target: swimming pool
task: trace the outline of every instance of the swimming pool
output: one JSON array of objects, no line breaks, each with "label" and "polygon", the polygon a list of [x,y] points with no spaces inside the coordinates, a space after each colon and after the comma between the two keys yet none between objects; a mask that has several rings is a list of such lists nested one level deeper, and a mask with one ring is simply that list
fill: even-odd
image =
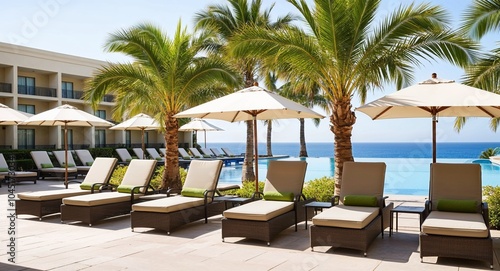
[{"label": "swimming pool", "polygon": [[[433,159],[411,158],[356,158],[355,161],[378,162],[385,162],[387,166],[384,194],[410,195],[428,195],[428,191],[430,164]],[[308,164],[305,180],[307,182],[311,180],[325,176],[333,176],[334,168],[333,158],[293,158],[279,159],[282,160],[306,160]],[[500,166],[486,162],[481,164],[482,170],[482,177],[483,185],[491,185],[495,186],[500,184]],[[241,184],[242,165],[235,166],[233,165],[222,168],[219,184]],[[266,175],[268,160],[259,160],[259,179],[263,180]],[[447,163],[472,163],[473,159],[439,159],[438,162]]]}]

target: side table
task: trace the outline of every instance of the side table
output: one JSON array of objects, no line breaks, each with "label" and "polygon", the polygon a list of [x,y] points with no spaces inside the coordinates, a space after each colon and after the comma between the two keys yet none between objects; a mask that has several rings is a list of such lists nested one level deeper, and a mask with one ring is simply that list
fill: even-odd
[{"label": "side table", "polygon": [[320,202],[314,201],[304,205],[305,211],[305,229],[309,228],[308,227],[307,225],[308,221],[308,208],[314,208],[314,211],[321,210],[324,208],[328,208],[332,207],[332,203],[330,202]]},{"label": "side table", "polygon": [[214,197],[214,201],[217,202],[224,202],[225,211],[228,208],[227,204],[230,203],[232,204],[232,207],[244,204],[249,202],[253,200],[252,198],[244,198],[235,196],[231,196],[225,195],[227,196],[222,196]]},{"label": "side table", "polygon": [[388,236],[392,236],[393,228],[393,214],[396,213],[396,231],[398,231],[398,215],[399,213],[403,213],[418,214],[419,216],[419,224],[420,228],[423,222],[422,220],[423,218],[423,214],[425,210],[425,208],[424,207],[412,206],[405,206],[399,205],[391,210],[390,213],[390,235]]}]

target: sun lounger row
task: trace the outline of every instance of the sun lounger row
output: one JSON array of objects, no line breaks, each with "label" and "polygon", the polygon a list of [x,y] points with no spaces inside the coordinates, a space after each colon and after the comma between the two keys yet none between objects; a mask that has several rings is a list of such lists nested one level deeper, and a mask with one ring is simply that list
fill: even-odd
[{"label": "sun lounger row", "polygon": [[[61,217],[63,221],[77,220],[90,224],[101,219],[131,212],[131,229],[150,228],[164,230],[169,234],[173,229],[190,222],[202,219],[206,222],[209,216],[222,213],[222,240],[232,237],[241,237],[265,241],[269,245],[273,238],[285,229],[295,225],[305,219],[304,205],[311,201],[301,194],[307,165],[306,161],[270,161],[263,192],[255,195],[254,201],[227,210],[214,198],[222,164],[220,160],[193,160],[184,186],[175,197],[169,193],[162,198],[135,203],[144,195],[156,161],[134,159],[131,163],[122,183],[121,191],[94,193],[95,187],[87,195],[66,197],[62,198]],[[430,193],[420,234],[420,257],[435,256],[481,260],[492,264],[493,258],[492,242],[488,226],[488,208],[482,201],[481,188],[481,169],[479,164],[438,164],[431,164]],[[341,192],[333,201],[333,206],[314,216],[310,230],[310,244],[312,249],[317,246],[345,247],[362,251],[366,255],[371,243],[389,227],[390,213],[394,203],[386,204],[383,193],[386,168],[385,163],[365,162],[345,162],[343,169],[343,180]],[[36,195],[19,195],[20,201],[40,201]],[[20,211],[29,208],[21,204]],[[88,175],[93,174],[93,166]],[[61,202],[60,198],[53,200]]]}]

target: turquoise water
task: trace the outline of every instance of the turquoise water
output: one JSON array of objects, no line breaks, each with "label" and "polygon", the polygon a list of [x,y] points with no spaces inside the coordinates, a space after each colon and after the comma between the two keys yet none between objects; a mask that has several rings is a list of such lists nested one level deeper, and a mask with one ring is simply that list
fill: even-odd
[{"label": "turquoise water", "polygon": [[[356,158],[355,161],[365,161],[369,162],[374,161],[381,162],[385,162],[387,166],[384,194],[413,195],[428,195],[429,177],[430,164],[433,159],[425,158]],[[323,158],[304,158],[308,163],[305,181],[307,181],[325,176],[333,176],[334,169],[333,158]],[[500,166],[488,163],[490,161],[485,161],[481,163],[482,169],[482,177],[483,185],[491,185],[495,186],[500,184]],[[222,168],[219,184],[241,184],[241,179],[242,169],[241,164],[237,166],[234,165]],[[266,177],[268,160],[259,160],[259,179],[262,180]],[[475,159],[438,159],[438,162],[447,163],[472,163]],[[283,160],[300,160],[301,158],[295,158],[291,157]]]}]

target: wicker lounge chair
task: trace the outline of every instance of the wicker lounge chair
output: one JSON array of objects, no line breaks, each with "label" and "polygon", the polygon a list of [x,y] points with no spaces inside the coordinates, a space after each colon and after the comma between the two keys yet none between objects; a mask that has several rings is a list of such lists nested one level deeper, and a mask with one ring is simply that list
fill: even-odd
[{"label": "wicker lounge chair", "polygon": [[37,216],[41,220],[43,216],[60,212],[60,208],[63,198],[68,197],[93,193],[94,191],[98,191],[99,187],[104,184],[107,184],[111,176],[117,161],[117,158],[96,158],[80,187],[80,189],[63,189],[44,191],[40,191],[28,193],[20,193],[17,195],[19,199],[16,203],[16,214],[27,214]]},{"label": "wicker lounge chair", "polygon": [[365,256],[370,245],[379,234],[383,233],[384,229],[390,226],[390,211],[393,207],[393,202],[386,206],[383,194],[386,167],[385,163],[351,162],[344,162],[342,184],[340,195],[334,199],[335,206],[325,210],[311,219],[313,224],[310,228],[310,235],[311,249],[313,250],[315,246],[328,246],[349,248],[363,251]]},{"label": "wicker lounge chair", "polygon": [[189,149],[196,159],[197,158],[212,158],[212,156],[202,154],[202,152],[201,154],[197,148],[189,148]]},{"label": "wicker lounge chair", "polygon": [[189,160],[197,158],[192,156],[183,148],[178,148],[178,150],[180,157],[184,160]]},{"label": "wicker lounge chair", "polygon": [[213,158],[217,156],[209,149],[207,148],[200,148],[201,154],[204,156],[208,157],[212,157]]},{"label": "wicker lounge chair", "polygon": [[146,152],[148,153],[151,158],[157,160],[159,162],[164,162],[164,158],[160,156],[160,155],[156,149],[154,148],[146,148]]},{"label": "wicker lounge chair", "polygon": [[[38,169],[39,177],[43,179],[46,177],[53,177],[64,178],[65,174],[65,167],[56,167],[55,168],[46,151],[31,151],[30,153],[34,161],[34,162]],[[72,177],[77,178],[77,171],[76,167],[68,167],[68,177]]]},{"label": "wicker lounge chair", "polygon": [[233,153],[230,149],[224,147],[222,148],[221,148],[223,152],[224,152],[227,157],[242,157],[242,155],[237,155]]},{"label": "wicker lounge chair", "polygon": [[[76,168],[77,170],[77,174],[82,175],[86,175],[88,171],[89,171],[91,166],[83,165],[84,166],[76,165],[72,154],[69,150],[68,152],[68,168]],[[65,159],[65,151],[53,151],[53,153],[57,160],[59,164],[63,167],[64,167]]]},{"label": "wicker lounge chair", "polygon": [[80,150],[75,150],[75,152],[82,165],[87,166],[92,166],[94,159],[88,150],[84,149]]},{"label": "wicker lounge chair", "polygon": [[31,181],[35,184],[36,184],[38,177],[38,172],[26,171],[9,171],[9,167],[6,160],[4,156],[0,152],[0,182],[4,179],[8,179],[9,183],[10,182],[14,181],[16,183],[23,181]]},{"label": "wicker lounge chair", "polygon": [[272,239],[282,231],[294,224],[297,231],[297,223],[305,220],[305,214],[303,205],[312,200],[305,200],[302,191],[307,165],[306,161],[270,161],[267,173],[263,194],[264,200],[258,200],[224,211],[222,222],[222,237],[223,241],[228,237],[243,237],[265,241],[269,247]]},{"label": "wicker lounge chair", "polygon": [[117,148],[115,150],[118,155],[120,159],[120,163],[122,164],[126,163],[125,164],[131,163],[129,162],[133,159],[128,150],[124,148]]},{"label": "wicker lounge chair", "polygon": [[95,222],[103,219],[120,215],[127,214],[131,211],[131,206],[135,201],[145,194],[150,187],[149,184],[155,168],[156,160],[147,160],[133,159],[130,163],[121,183],[117,188],[117,192],[107,192],[64,198],[61,207],[61,221],[81,221],[91,226]]},{"label": "wicker lounge chair", "polygon": [[210,148],[210,149],[215,156],[218,157],[226,157],[225,155],[220,152],[217,148]]},{"label": "wicker lounge chair", "polygon": [[469,259],[485,261],[490,264],[490,268],[493,268],[493,257],[492,240],[489,229],[489,215],[486,203],[482,203],[482,191],[481,168],[480,164],[450,164],[436,163],[431,165],[430,192],[429,199],[426,203],[426,211],[428,215],[422,225],[420,236],[420,257],[423,262],[423,257],[432,256]]},{"label": "wicker lounge chair", "polygon": [[144,151],[143,152],[142,148],[134,148],[132,149],[134,153],[137,157],[139,159],[147,159],[147,158]]},{"label": "wicker lounge chair", "polygon": [[180,226],[197,220],[204,219],[206,224],[209,215],[214,215],[222,212],[222,203],[212,202],[222,166],[222,162],[217,160],[207,161],[196,160],[191,163],[189,168],[185,183],[180,196],[173,196],[155,200],[140,203],[132,205],[131,220],[131,228],[144,227],[158,229],[166,231],[169,235],[172,230]]}]

